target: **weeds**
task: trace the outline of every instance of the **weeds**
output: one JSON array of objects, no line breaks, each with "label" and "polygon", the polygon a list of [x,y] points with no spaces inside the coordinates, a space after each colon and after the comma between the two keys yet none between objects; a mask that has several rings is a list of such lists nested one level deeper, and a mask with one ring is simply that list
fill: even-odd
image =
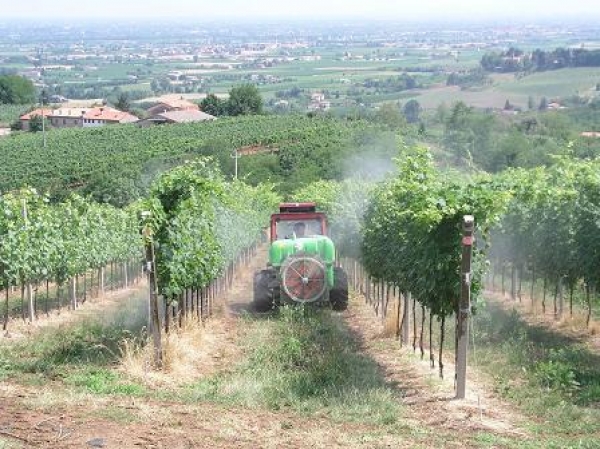
[{"label": "weeds", "polygon": [[220,401],[230,401],[252,407],[266,407],[276,410],[288,407],[304,413],[324,412],[334,419],[390,424],[397,420],[399,413],[397,394],[382,378],[375,362],[359,353],[357,343],[349,334],[339,317],[331,315],[328,311],[309,308],[283,307],[271,320],[247,318],[249,330],[245,340],[247,357],[230,376],[212,377],[193,386],[190,394],[196,399],[208,399]]},{"label": "weeds", "polygon": [[[600,431],[600,411],[597,407],[600,402],[600,357],[575,340],[542,327],[533,326],[521,319],[516,311],[508,312],[492,304],[480,310],[475,319],[478,359],[483,369],[494,377],[497,392],[522,406],[523,410],[543,423],[534,426],[534,430],[549,438],[548,447],[593,447],[594,434]],[[579,442],[575,445],[564,438],[577,436]]]},{"label": "weeds", "polygon": [[55,329],[47,328],[34,338],[5,345],[0,358],[0,378],[9,378],[24,383],[43,386],[49,380],[58,380],[94,393],[111,394],[141,394],[141,387],[123,382],[118,373],[114,373],[109,369],[120,362],[123,342],[136,340],[138,334],[142,333],[145,320],[143,311],[127,309],[109,320],[88,319],[75,324]]}]

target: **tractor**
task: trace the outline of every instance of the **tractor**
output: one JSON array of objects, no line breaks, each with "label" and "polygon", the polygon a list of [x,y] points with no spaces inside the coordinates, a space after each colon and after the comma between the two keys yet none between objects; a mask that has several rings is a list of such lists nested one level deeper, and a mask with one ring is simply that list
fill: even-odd
[{"label": "tractor", "polygon": [[346,310],[348,303],[348,281],[346,272],[336,264],[336,253],[334,243],[327,235],[327,219],[325,214],[316,210],[316,203],[282,203],[279,208],[279,213],[271,215],[270,228],[270,242],[267,268],[255,273],[254,278],[254,292],[253,305],[258,312],[265,312],[284,304],[305,304],[330,305],[333,310],[340,311]]}]

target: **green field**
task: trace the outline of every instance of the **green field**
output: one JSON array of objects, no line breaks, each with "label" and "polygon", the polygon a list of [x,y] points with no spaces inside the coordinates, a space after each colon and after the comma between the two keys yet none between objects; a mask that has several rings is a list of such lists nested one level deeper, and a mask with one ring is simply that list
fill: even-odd
[{"label": "green field", "polygon": [[429,109],[437,107],[442,102],[448,104],[458,101],[462,101],[473,106],[483,108],[502,108],[508,99],[511,104],[527,108],[528,98],[532,95],[537,105],[542,97],[546,97],[549,101],[555,99],[560,100],[574,95],[589,96],[596,95],[595,89],[596,83],[600,83],[600,68],[570,68],[559,70],[536,73],[517,79],[513,74],[499,75],[492,75],[493,85],[477,90],[462,90],[456,86],[437,86],[426,90],[414,91],[415,95],[411,97],[419,101],[422,107]]}]

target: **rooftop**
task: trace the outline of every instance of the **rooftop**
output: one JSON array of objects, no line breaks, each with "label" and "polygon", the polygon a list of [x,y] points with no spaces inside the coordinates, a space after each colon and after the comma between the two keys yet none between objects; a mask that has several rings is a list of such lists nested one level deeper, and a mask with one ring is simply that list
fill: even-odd
[{"label": "rooftop", "polygon": [[172,121],[178,123],[184,123],[204,121],[210,120],[214,120],[217,118],[214,116],[198,110],[183,110],[181,111],[171,111],[158,114],[151,118],[151,120],[159,119],[163,118],[168,121]]}]

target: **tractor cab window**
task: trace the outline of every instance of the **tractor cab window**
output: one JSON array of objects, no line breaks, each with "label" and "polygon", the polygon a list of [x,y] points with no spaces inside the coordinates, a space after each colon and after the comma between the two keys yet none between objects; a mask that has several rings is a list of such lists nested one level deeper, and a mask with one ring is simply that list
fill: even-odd
[{"label": "tractor cab window", "polygon": [[303,220],[292,220],[278,221],[276,224],[276,238],[279,239],[294,238],[294,236],[299,237],[307,237],[315,235],[322,235],[322,224],[320,220],[316,219],[305,219]]}]

